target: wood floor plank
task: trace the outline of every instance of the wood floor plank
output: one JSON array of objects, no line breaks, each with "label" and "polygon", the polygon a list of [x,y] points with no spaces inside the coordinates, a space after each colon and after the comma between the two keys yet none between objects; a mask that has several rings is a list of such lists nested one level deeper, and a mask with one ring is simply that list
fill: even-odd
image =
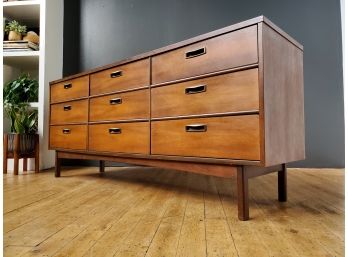
[{"label": "wood floor plank", "polygon": [[[336,204],[327,203],[332,199],[336,197],[335,195],[325,194],[322,193],[320,188],[309,190],[306,189],[311,186],[312,180],[308,181],[304,183],[297,181],[300,179],[295,179],[294,176],[289,176],[288,182],[290,187],[295,185],[303,190],[299,191],[292,191],[289,195],[289,210],[295,210],[299,209],[303,212],[308,212],[312,214],[312,219],[314,218],[322,226],[333,233],[342,240],[344,239],[343,235],[344,229],[344,213],[339,210],[339,208],[335,208]],[[276,177],[271,175],[264,177],[260,183],[265,184],[271,184],[276,181]],[[276,195],[275,189],[270,187],[267,185],[269,193],[274,192],[273,194]],[[304,198],[303,194],[307,195]],[[342,186],[337,188],[342,188]]]},{"label": "wood floor plank", "polygon": [[208,219],[225,219],[225,215],[224,214],[222,205],[219,198],[219,195],[215,186],[214,181],[215,177],[211,177],[205,176],[206,180],[206,185],[204,194],[205,210],[205,218]]},{"label": "wood floor plank", "polygon": [[44,191],[39,191],[35,193],[25,197],[23,196],[16,198],[9,199],[9,203],[8,204],[4,206],[4,213],[8,213],[15,210],[20,208],[40,201],[53,195],[58,193],[58,191],[56,190],[42,190]]},{"label": "wood floor plank", "polygon": [[186,185],[186,188],[180,187],[181,188],[173,187],[174,193],[170,201],[166,207],[166,209],[159,226],[155,234],[147,251],[145,256],[150,257],[172,256],[176,256],[180,233],[186,209],[187,201],[186,197],[188,193],[187,184],[187,173],[181,173],[172,185],[175,186],[180,185]]},{"label": "wood floor plank", "polygon": [[[105,202],[106,204],[102,209],[100,213],[100,207],[98,207],[98,213],[93,217],[89,218],[90,224],[83,222],[83,225],[87,227],[82,231],[77,236],[61,249],[53,256],[82,256],[90,248],[110,229],[113,224],[117,222],[117,217],[123,216],[131,206],[128,197],[118,194],[113,197],[109,198],[107,201],[116,202],[117,208],[110,207],[110,204]],[[128,194],[132,194],[132,192],[127,192]],[[121,200],[116,198],[124,198]],[[134,203],[137,204],[137,202]]]},{"label": "wood floor plank", "polygon": [[[292,205],[287,208],[285,203],[283,210],[276,201],[272,201],[268,194],[266,192],[271,192],[269,184],[257,178],[257,183],[267,189],[262,193],[258,193],[258,196],[264,198],[260,203],[261,206],[260,211],[265,213],[270,221],[275,222],[275,217],[279,218],[283,222],[290,219],[292,226],[289,231],[296,233],[304,233],[305,237],[309,238],[309,242],[303,241],[304,244],[308,244],[304,247],[310,248],[308,245],[316,248],[316,251],[312,251],[312,253],[319,252],[319,256],[343,256],[344,242],[338,238],[326,228],[316,217],[319,214],[311,212],[306,214],[306,210],[298,206]],[[303,247],[301,245],[292,243],[295,248]],[[267,204],[269,212],[265,211],[265,202]],[[311,204],[313,203],[309,202],[307,208],[312,209]],[[272,216],[269,217],[269,213],[272,208]],[[290,197],[288,202],[291,202]],[[260,201],[256,200],[254,201],[258,202]],[[278,224],[279,225],[279,219]]]},{"label": "wood floor plank", "polygon": [[237,217],[238,217],[237,203],[236,194],[236,181],[233,179],[224,180],[226,179],[216,179],[215,183],[220,196],[220,200],[222,204],[227,221],[229,226],[230,234],[232,235],[235,246],[239,257],[245,257],[252,256],[265,257],[270,255],[266,246],[263,240],[260,240],[255,231],[254,227],[248,222],[240,222]]},{"label": "wood floor plank", "polygon": [[3,256],[8,257],[15,257],[20,256],[24,253],[30,250],[31,248],[32,247],[20,246],[6,246],[5,248],[4,246]]},{"label": "wood floor plank", "polygon": [[282,203],[277,202],[277,175],[273,174],[250,179],[249,184],[251,220],[244,222],[239,221],[237,217],[236,178],[226,179],[160,169],[131,167],[108,167],[104,174],[99,173],[97,167],[82,168],[76,167],[64,167],[61,178],[54,178],[52,171],[15,176],[8,174],[3,175],[4,191],[4,256],[86,256],[90,257],[125,256],[167,257],[176,256],[236,256],[240,257],[259,256],[298,256],[305,257],[344,256],[344,169],[288,169],[288,202]]},{"label": "wood floor plank", "polygon": [[343,212],[344,212],[344,208],[338,204],[335,204],[343,200],[344,200],[344,194],[343,196],[344,188],[340,187],[337,186],[333,187],[328,186],[324,188],[323,189],[322,185],[327,182],[318,182],[312,179],[305,181],[296,173],[294,173],[290,178],[290,180],[294,180],[297,181],[299,187],[303,188],[302,192],[306,194],[306,198],[307,197],[313,198],[313,194],[315,191],[316,196],[321,198],[322,202],[329,206],[333,205],[337,208]]},{"label": "wood floor plank", "polygon": [[[149,240],[149,233],[148,229],[152,228],[158,220],[152,223],[142,220],[146,213],[154,207],[153,205],[158,205],[159,200],[163,198],[165,191],[163,191],[163,187],[148,187],[145,194],[138,195],[137,202],[134,207],[125,213],[116,223],[112,225],[110,229],[100,237],[98,241],[85,253],[85,256],[113,256],[123,251],[124,255],[130,252],[129,248],[132,248],[132,242],[138,243],[136,246],[143,248],[146,252],[147,246],[142,245]],[[142,233],[147,230],[148,237],[143,238],[143,244],[139,243],[137,239],[138,235],[137,234],[139,230]],[[142,222],[147,224],[143,227],[141,227]],[[157,175],[163,178],[163,174]]]},{"label": "wood floor plank", "polygon": [[[142,185],[135,186],[130,189],[130,187],[123,191],[119,190],[117,192],[113,192],[110,197],[104,201],[95,204],[93,210],[87,215],[83,216],[74,222],[70,224],[34,248],[24,256],[42,256],[41,253],[49,254],[50,256],[56,253],[64,247],[68,248],[67,245],[74,245],[74,248],[78,253],[80,248],[84,246],[85,240],[91,240],[97,233],[94,236],[93,232],[104,229],[108,230],[108,222],[116,220],[115,217],[109,217],[107,216],[118,215],[124,210],[125,206],[124,207],[125,202],[129,201],[129,196],[133,190],[138,190],[142,193]],[[110,202],[117,202],[117,207],[113,205],[110,205]],[[87,236],[93,234],[89,239]],[[56,243],[58,240],[59,244]]]},{"label": "wood floor plank", "polygon": [[[144,256],[146,253],[158,229],[165,213],[168,207],[172,205],[175,201],[175,191],[169,189],[171,188],[166,189],[161,186],[161,193],[156,195],[156,197],[152,203],[150,204],[140,220],[137,224],[134,229],[123,243],[114,256],[118,257],[129,256]],[[171,173],[166,175],[168,176],[163,181],[171,181],[175,174]]]},{"label": "wood floor plank", "polygon": [[67,204],[71,199],[78,198],[93,188],[89,185],[85,185],[77,187],[69,187],[61,193],[61,192],[34,204],[25,206],[10,213],[4,214],[4,232],[6,233],[20,226],[41,216],[48,214],[54,210],[58,208]]},{"label": "wood floor plank", "polygon": [[239,256],[228,224],[226,215],[225,215],[222,203],[221,204],[219,193],[215,182],[217,178],[208,176],[206,176],[206,183],[204,195],[205,207],[205,217],[207,252],[207,256]]},{"label": "wood floor plank", "polygon": [[71,223],[82,215],[88,215],[93,206],[91,203],[97,198],[101,199],[105,199],[110,191],[111,190],[106,189],[95,192],[88,192],[77,201],[77,205],[62,209],[61,211],[50,216],[44,217],[40,219],[35,219],[33,222],[24,224],[24,225],[11,231],[4,236],[5,240],[9,244],[15,244],[18,240],[18,238],[21,238],[21,244],[27,246],[35,246],[37,245],[50,236],[63,228],[67,225]]},{"label": "wood floor plank", "polygon": [[183,222],[183,216],[170,216],[164,218],[161,223],[151,244],[145,256],[150,257],[164,257],[162,256],[171,257],[175,257],[177,250],[177,245],[179,240],[180,232],[180,228]]},{"label": "wood floor plank", "polygon": [[188,183],[199,187],[201,191],[192,191],[188,194],[187,199],[187,204],[184,218],[180,233],[176,256],[181,257],[203,257],[207,255],[206,249],[206,245],[204,207],[204,192],[202,191],[204,188],[204,176],[192,176],[188,179]]},{"label": "wood floor plank", "polygon": [[233,257],[234,256],[238,256],[237,250],[235,249],[234,242],[232,237],[228,226],[228,222],[224,219],[206,219],[205,223],[206,227],[207,253],[208,256],[220,257],[229,256]]}]

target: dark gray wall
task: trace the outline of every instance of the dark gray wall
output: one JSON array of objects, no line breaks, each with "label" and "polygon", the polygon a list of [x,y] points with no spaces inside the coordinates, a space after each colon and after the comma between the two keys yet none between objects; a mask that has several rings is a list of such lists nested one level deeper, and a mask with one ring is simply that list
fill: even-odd
[{"label": "dark gray wall", "polygon": [[234,0],[146,0],[89,0],[71,1],[65,0],[64,52],[64,74],[67,75],[86,70],[167,45],[247,19],[263,14],[304,45],[305,118],[306,122],[306,160],[293,164],[299,167],[344,167],[344,126],[342,72],[340,6],[340,0],[290,0],[286,1],[272,0]]}]

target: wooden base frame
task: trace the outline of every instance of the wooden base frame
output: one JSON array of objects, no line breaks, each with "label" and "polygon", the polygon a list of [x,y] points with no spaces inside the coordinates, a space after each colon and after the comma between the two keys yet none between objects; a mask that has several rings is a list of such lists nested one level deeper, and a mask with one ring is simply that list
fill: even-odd
[{"label": "wooden base frame", "polygon": [[180,170],[190,172],[229,178],[236,176],[237,178],[238,215],[239,220],[244,221],[249,220],[249,209],[248,182],[250,178],[261,176],[274,172],[278,172],[278,199],[281,203],[287,201],[287,173],[285,164],[268,167],[241,165],[212,164],[206,163],[201,163],[183,162],[167,160],[153,160],[138,158],[122,157],[118,157],[102,155],[76,153],[60,151],[56,151],[55,168],[55,176],[60,178],[61,172],[61,159],[80,159],[99,160],[99,172],[105,172],[105,161],[111,161],[127,163],[146,166],[150,166],[164,168]]},{"label": "wooden base frame", "polygon": [[8,159],[13,159],[14,163],[13,167],[14,175],[18,175],[19,173],[19,160],[23,158],[23,172],[27,172],[28,168],[28,159],[30,158],[34,158],[35,162],[35,173],[39,173],[39,135],[37,134],[31,136],[33,136],[34,144],[34,148],[31,152],[26,152],[20,149],[21,144],[21,135],[19,134],[14,134],[13,143],[13,150],[9,151],[8,147],[9,143],[9,134],[4,134],[3,137],[3,174],[7,174],[8,164]]}]

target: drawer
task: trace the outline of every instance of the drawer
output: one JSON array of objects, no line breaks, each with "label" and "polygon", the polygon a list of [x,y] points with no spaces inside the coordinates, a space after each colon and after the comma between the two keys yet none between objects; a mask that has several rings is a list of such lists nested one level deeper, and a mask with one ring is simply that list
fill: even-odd
[{"label": "drawer", "polygon": [[145,154],[149,154],[150,150],[150,129],[149,122],[134,122],[130,123],[121,123],[99,124],[89,125],[89,150],[93,151],[110,152],[136,153]]},{"label": "drawer", "polygon": [[50,88],[51,96],[51,103],[70,100],[83,97],[87,97],[89,93],[89,76],[87,75],[82,77],[81,77],[67,81],[55,84],[52,84]]},{"label": "drawer", "polygon": [[257,38],[257,25],[249,27],[206,40],[183,47],[178,49],[154,56],[152,60],[152,83],[155,84],[203,74],[222,70],[255,63],[258,63]]},{"label": "drawer", "polygon": [[152,117],[161,117],[187,115],[207,114],[244,111],[259,110],[258,72],[257,68],[243,71],[231,73],[180,83],[153,88],[151,90],[151,107]]},{"label": "drawer", "polygon": [[84,100],[72,101],[59,104],[51,104],[50,124],[54,124],[75,123],[87,123],[88,121],[88,99]]},{"label": "drawer", "polygon": [[224,158],[250,160],[260,160],[260,148],[259,115],[245,115],[243,116],[234,116],[207,118],[188,119],[159,121],[152,122],[151,129],[151,154],[162,155],[189,156],[201,157]]},{"label": "drawer", "polygon": [[50,126],[50,147],[53,148],[67,149],[86,150],[87,146],[87,125],[66,125],[62,126]]},{"label": "drawer", "polygon": [[150,84],[150,66],[149,59],[145,59],[143,60],[137,61],[105,70],[92,74],[90,78],[91,79],[90,90],[91,95],[94,95],[111,92],[147,86]]},{"label": "drawer", "polygon": [[128,92],[126,93],[114,94],[106,96],[90,98],[90,121],[107,120],[113,120],[136,119],[149,119],[149,109],[150,105],[149,98],[149,90],[138,90],[136,91]]}]

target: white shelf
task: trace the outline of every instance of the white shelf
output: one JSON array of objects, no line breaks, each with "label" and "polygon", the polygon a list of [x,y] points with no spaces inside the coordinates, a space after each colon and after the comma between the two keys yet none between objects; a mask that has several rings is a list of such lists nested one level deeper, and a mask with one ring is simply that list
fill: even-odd
[{"label": "white shelf", "polygon": [[3,6],[5,7],[20,6],[38,5],[40,4],[40,1],[38,0],[28,0],[24,1],[13,1],[3,2]]},{"label": "white shelf", "polygon": [[14,51],[16,52],[3,52],[3,64],[6,65],[14,66],[18,68],[26,70],[27,69],[38,69],[39,67],[39,61],[40,51],[26,51],[20,52]]},{"label": "white shelf", "polygon": [[[19,1],[3,2],[3,16],[9,19],[14,19],[22,24],[34,29],[39,28],[40,40],[40,51],[3,52],[3,64],[4,83],[13,80],[23,73],[27,73],[31,74],[33,78],[38,78],[39,86],[39,97],[38,102],[33,103],[29,103],[30,107],[38,111],[38,133],[40,136],[40,169],[46,169],[54,166],[54,152],[47,149],[48,141],[48,132],[49,126],[48,122],[49,110],[49,82],[62,77],[63,29],[63,20],[64,0],[30,0],[25,1]],[[4,130],[9,131],[9,121],[4,118],[3,123]]]},{"label": "white shelf", "polygon": [[33,1],[19,1],[3,2],[3,16],[7,18],[16,20],[20,22],[22,24],[26,25],[30,27],[39,27],[40,17],[40,1],[35,0]]},{"label": "white shelf", "polygon": [[4,57],[20,57],[35,56],[39,56],[40,52],[41,51],[7,51],[9,52],[4,51],[3,53]]},{"label": "white shelf", "polygon": [[39,103],[37,102],[33,102],[29,103],[29,106],[33,109],[37,109],[39,107]]}]

